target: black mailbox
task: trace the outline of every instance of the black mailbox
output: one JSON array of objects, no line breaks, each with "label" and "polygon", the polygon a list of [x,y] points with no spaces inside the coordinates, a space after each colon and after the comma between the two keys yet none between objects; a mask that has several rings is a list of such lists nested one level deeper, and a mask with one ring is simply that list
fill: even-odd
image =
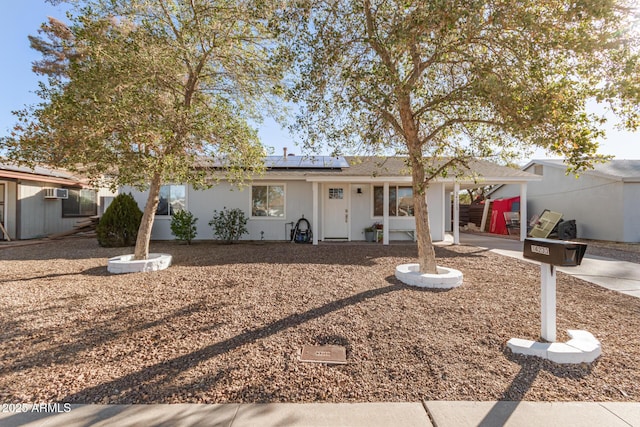
[{"label": "black mailbox", "polygon": [[524,258],[535,260],[544,263],[557,266],[576,266],[580,265],[588,245],[576,242],[541,238],[525,238],[523,253]]}]

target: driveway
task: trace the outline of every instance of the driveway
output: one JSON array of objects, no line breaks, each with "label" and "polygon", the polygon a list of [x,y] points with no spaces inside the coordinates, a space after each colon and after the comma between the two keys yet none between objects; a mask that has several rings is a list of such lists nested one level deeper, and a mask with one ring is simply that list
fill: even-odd
[{"label": "driveway", "polygon": [[[603,287],[629,295],[640,298],[640,264],[628,262],[597,256],[589,255],[589,246],[580,267],[559,267],[557,270]],[[521,241],[470,233],[460,233],[460,244],[474,246],[487,249],[502,255],[520,259],[537,264],[535,261],[524,259],[522,255],[523,245]]]}]

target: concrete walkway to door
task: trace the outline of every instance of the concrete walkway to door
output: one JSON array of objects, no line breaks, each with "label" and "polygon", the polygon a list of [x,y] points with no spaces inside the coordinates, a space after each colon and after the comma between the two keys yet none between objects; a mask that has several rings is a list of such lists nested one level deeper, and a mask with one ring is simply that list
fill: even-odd
[{"label": "concrete walkway to door", "polygon": [[[589,255],[589,247],[587,246],[586,254],[580,266],[574,267],[560,267],[556,270],[609,289],[640,298],[640,264],[622,261],[613,259]],[[460,244],[474,246],[487,249],[499,254],[538,264],[534,261],[524,259],[522,255],[524,245],[521,241],[489,236],[482,234],[460,233]],[[448,244],[453,241],[447,239]]]}]

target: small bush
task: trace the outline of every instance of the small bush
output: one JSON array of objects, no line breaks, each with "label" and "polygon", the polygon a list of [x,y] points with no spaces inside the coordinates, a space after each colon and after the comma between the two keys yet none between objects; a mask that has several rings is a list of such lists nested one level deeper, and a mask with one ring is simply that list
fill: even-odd
[{"label": "small bush", "polygon": [[225,208],[221,211],[214,210],[213,218],[208,224],[213,227],[214,234],[220,239],[229,244],[236,240],[239,240],[242,235],[248,233],[246,226],[247,222],[247,218],[242,210],[237,208],[229,210]]},{"label": "small bush", "polygon": [[96,230],[99,244],[104,247],[117,247],[134,246],[143,214],[131,194],[120,194],[114,199],[101,218]]},{"label": "small bush", "polygon": [[179,210],[173,214],[170,226],[172,234],[176,237],[177,240],[186,242],[190,244],[197,234],[197,230],[196,223],[199,218],[195,218],[191,212],[183,210]]}]

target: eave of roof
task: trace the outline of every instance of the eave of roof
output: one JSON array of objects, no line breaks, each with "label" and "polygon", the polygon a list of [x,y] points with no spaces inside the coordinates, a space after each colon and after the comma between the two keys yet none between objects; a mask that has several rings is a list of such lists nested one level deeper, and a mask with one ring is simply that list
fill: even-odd
[{"label": "eave of roof", "polygon": [[[594,165],[594,169],[590,169],[580,172],[580,175],[590,175],[610,179],[615,181],[630,182],[640,182],[640,160],[628,159],[630,160],[614,160],[604,163],[598,163]],[[562,159],[534,159],[521,168],[525,171],[536,164],[561,169],[566,172],[567,167]]]},{"label": "eave of roof", "polygon": [[77,187],[83,187],[88,185],[77,177],[65,171],[61,171],[38,166],[31,168],[4,163],[0,163],[0,179],[25,180],[37,182],[42,182]]},{"label": "eave of roof", "polygon": [[[304,180],[310,182],[333,182],[376,183],[388,182],[403,183],[411,183],[412,179],[405,157],[382,157],[351,156],[345,157],[351,167],[341,169],[327,169],[275,168],[267,169],[263,175],[253,177],[253,180]],[[488,161],[476,159],[469,161],[469,169],[460,169],[450,172],[447,178],[438,177],[434,181],[453,185],[454,181],[466,188],[476,187],[480,185],[487,185],[513,183],[522,183],[541,180],[540,176],[517,169],[498,165]],[[223,172],[219,170],[216,174],[218,178],[223,178]],[[443,162],[447,160],[439,160]]]},{"label": "eave of roof", "polygon": [[[327,180],[334,176],[346,178],[366,178],[374,180],[386,180],[391,179],[411,181],[411,174],[405,157],[346,157],[351,166],[348,170],[334,171],[327,171],[323,173],[312,172],[307,175],[309,180]],[[447,178],[437,177],[434,182],[461,182],[472,183],[493,181],[502,182],[524,182],[541,180],[539,176],[521,170],[499,165],[482,159],[473,159],[468,162],[468,168],[450,168]],[[442,159],[434,167],[444,164],[447,159]]]}]

